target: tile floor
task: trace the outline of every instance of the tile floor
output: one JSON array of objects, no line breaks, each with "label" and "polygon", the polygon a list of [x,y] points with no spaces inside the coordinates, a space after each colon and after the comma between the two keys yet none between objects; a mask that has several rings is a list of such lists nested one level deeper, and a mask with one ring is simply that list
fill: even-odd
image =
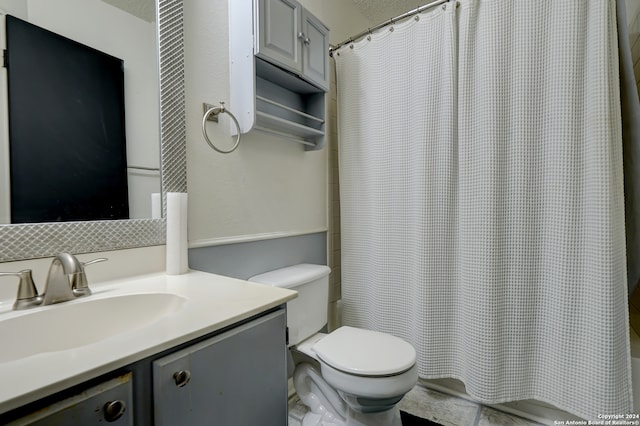
[{"label": "tile floor", "polygon": [[[400,409],[420,417],[428,419],[446,426],[537,426],[541,424],[514,415],[505,413],[486,406],[417,385],[414,389],[407,394],[399,404]],[[306,408],[295,395],[289,400],[289,426],[301,426],[301,420],[306,412]]]}]

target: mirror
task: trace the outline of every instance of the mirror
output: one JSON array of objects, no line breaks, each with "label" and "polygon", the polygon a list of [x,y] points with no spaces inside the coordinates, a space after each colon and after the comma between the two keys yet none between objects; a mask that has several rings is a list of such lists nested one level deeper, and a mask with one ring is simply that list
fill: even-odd
[{"label": "mirror", "polygon": [[[74,253],[86,253],[165,244],[165,219],[132,219],[127,220],[0,225],[0,262],[51,256],[62,251]],[[182,27],[183,15],[182,0],[155,0],[156,16],[154,50],[158,55],[159,95],[159,125],[160,131],[161,183],[163,192],[186,192],[186,141],[184,111],[183,31]],[[69,12],[68,19],[83,22],[89,31],[95,31],[92,26],[83,19],[79,9]],[[129,0],[96,0],[130,7],[133,2]],[[2,0],[20,8],[34,0]],[[158,115],[157,107],[148,113]],[[58,0],[43,0],[57,5]],[[82,3],[86,0],[75,0]]]},{"label": "mirror", "polygon": [[[10,121],[0,126],[0,167],[11,172],[0,175],[0,223],[26,223],[113,218],[134,219],[160,217],[159,204],[160,182],[158,87],[155,11],[153,0],[0,0],[0,9],[13,17],[11,28],[15,35],[6,41],[4,29],[0,34],[7,51],[9,67],[3,71],[10,84],[0,84],[0,101],[7,112]],[[110,86],[113,78],[124,78],[124,100]],[[122,70],[107,71],[106,58],[114,62]],[[116,108],[119,102],[123,102],[124,114]],[[152,199],[157,200],[154,216]],[[55,47],[61,51],[56,55],[51,53]],[[109,112],[103,107],[107,100]],[[11,94],[7,104],[7,91]]]}]

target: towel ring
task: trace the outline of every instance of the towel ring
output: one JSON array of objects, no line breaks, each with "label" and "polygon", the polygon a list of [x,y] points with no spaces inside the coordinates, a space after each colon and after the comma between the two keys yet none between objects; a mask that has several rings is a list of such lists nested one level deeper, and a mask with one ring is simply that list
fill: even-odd
[{"label": "towel ring", "polygon": [[[228,110],[224,106],[224,102],[220,102],[220,107],[213,107],[207,110],[204,115],[202,123],[202,129],[205,140],[211,148],[218,152],[223,154],[227,154],[232,152],[236,150],[239,145],[241,137],[240,125],[234,115]],[[237,135],[235,143],[233,147],[228,150],[223,150],[217,147],[212,143],[207,134],[206,129],[206,124],[208,119],[210,115],[218,116],[220,113],[224,113],[228,114],[234,123],[237,129]]]}]

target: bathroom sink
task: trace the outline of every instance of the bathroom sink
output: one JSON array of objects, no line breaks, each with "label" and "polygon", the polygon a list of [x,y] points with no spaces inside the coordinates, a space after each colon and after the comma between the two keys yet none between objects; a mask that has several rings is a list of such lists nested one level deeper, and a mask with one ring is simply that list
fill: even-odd
[{"label": "bathroom sink", "polygon": [[0,339],[3,343],[0,353],[0,363],[12,361],[44,353],[64,351],[92,344],[110,337],[142,328],[160,320],[166,315],[179,310],[187,299],[171,293],[139,293],[100,298],[92,296],[65,303],[36,308],[3,318],[0,315]]}]

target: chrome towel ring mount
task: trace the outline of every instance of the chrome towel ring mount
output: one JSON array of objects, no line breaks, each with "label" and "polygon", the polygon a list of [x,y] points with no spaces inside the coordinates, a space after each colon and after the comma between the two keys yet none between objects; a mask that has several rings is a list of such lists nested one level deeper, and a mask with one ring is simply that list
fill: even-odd
[{"label": "chrome towel ring mount", "polygon": [[[204,103],[205,111],[202,122],[202,128],[204,139],[211,148],[220,153],[227,154],[236,150],[240,143],[241,135],[240,125],[234,115],[224,106],[224,102],[220,102],[220,107],[214,107]],[[224,150],[216,147],[207,135],[206,126],[207,121],[211,121],[218,122],[218,115],[225,112],[233,121],[237,129],[236,141],[230,149]]]}]

